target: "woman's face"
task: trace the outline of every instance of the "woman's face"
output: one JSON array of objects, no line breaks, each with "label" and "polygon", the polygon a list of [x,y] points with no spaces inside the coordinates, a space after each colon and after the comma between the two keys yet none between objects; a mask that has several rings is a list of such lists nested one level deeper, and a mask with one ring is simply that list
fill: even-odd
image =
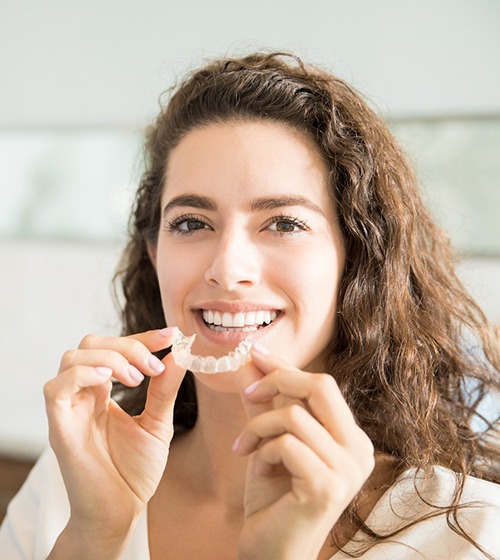
[{"label": "woman's face", "polygon": [[263,343],[272,351],[299,368],[311,371],[323,371],[325,351],[335,329],[336,299],[344,262],[344,246],[328,189],[326,167],[314,144],[303,134],[279,124],[257,121],[239,123],[213,124],[195,129],[186,135],[170,155],[162,200],[162,222],[153,257],[158,276],[167,325],[178,326],[185,335],[197,334],[192,353],[219,357],[231,351],[245,338]]}]

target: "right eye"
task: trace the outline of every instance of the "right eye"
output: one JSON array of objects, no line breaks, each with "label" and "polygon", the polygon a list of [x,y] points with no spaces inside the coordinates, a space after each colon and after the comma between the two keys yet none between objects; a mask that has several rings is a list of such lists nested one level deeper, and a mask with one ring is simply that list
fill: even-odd
[{"label": "right eye", "polygon": [[187,232],[203,229],[207,226],[206,225],[205,223],[199,220],[186,220],[182,222],[177,226],[179,230]]},{"label": "right eye", "polygon": [[211,229],[209,225],[203,220],[195,216],[180,216],[166,223],[165,230],[182,235],[188,235],[197,231],[205,229]]}]

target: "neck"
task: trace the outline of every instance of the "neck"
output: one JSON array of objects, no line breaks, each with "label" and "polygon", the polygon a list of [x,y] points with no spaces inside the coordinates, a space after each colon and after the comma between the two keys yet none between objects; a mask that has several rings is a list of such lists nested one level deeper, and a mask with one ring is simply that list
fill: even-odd
[{"label": "neck", "polygon": [[177,442],[174,438],[171,459],[178,458],[178,467],[191,491],[208,500],[213,499],[232,508],[242,509],[247,460],[232,453],[232,445],[246,424],[247,419],[239,394],[227,394],[212,390],[198,383],[197,390],[198,417],[195,426],[188,432],[179,436]]}]

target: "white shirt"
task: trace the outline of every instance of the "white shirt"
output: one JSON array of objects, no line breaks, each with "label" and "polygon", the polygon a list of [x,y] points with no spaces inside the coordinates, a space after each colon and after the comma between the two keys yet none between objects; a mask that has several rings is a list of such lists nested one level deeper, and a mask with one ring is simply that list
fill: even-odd
[{"label": "white shirt", "polygon": [[[64,528],[69,517],[69,506],[66,492],[57,462],[52,450],[47,449],[36,464],[22,488],[9,505],[7,515],[0,529],[0,558],[7,560],[44,560],[51,551],[58,536]],[[397,535],[392,542],[380,542],[361,556],[362,560],[417,560],[427,559],[440,560],[485,559],[480,552],[448,527],[445,515],[423,521]],[[500,486],[470,476],[466,482],[462,503],[477,502],[477,506],[466,508],[459,513],[459,520],[468,533],[494,557],[500,559]],[[384,494],[372,511],[366,521],[370,527],[381,532],[392,530],[433,510],[416,496],[413,481],[414,470],[401,476],[393,487]],[[419,489],[427,500],[435,504],[445,505],[453,489],[455,479],[452,472],[442,467],[435,467],[433,476]],[[149,560],[147,512],[147,507],[137,522],[121,560]],[[350,557],[338,551],[330,560],[343,560]],[[354,545],[352,540],[346,547],[350,550]]]}]

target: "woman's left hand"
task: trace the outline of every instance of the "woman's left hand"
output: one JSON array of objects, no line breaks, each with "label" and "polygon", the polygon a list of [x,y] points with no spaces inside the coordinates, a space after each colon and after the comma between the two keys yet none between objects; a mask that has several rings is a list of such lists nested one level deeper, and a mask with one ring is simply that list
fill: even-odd
[{"label": "woman's left hand", "polygon": [[239,556],[240,560],[316,560],[330,532],[342,513],[364,484],[374,467],[374,448],[368,437],[358,426],[332,375],[307,373],[291,366],[274,355],[268,355],[258,347],[252,349],[252,362],[240,370],[238,383],[249,421],[234,446],[235,453],[244,456],[250,455],[245,492],[245,523],[240,537]]}]

